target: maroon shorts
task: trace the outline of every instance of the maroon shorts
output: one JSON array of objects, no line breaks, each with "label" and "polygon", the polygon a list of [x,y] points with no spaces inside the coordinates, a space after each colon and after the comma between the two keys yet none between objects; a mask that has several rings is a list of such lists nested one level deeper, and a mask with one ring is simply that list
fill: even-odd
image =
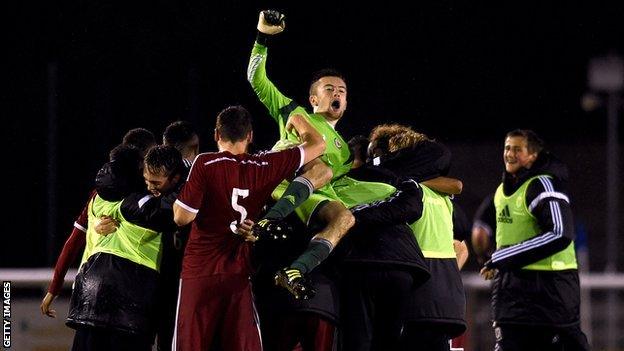
[{"label": "maroon shorts", "polygon": [[247,276],[241,275],[222,274],[194,279],[182,279],[180,283],[180,291],[178,303],[176,327],[172,348],[175,351],[185,351],[208,350],[216,346],[225,351],[261,351],[262,347],[256,310],[254,305],[250,282]]}]

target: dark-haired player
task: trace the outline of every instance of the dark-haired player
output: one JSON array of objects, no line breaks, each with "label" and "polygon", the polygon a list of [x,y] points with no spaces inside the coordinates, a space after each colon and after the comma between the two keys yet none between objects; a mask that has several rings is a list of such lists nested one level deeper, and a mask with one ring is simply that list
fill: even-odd
[{"label": "dark-haired player", "polygon": [[176,328],[173,344],[173,350],[207,350],[215,347],[230,351],[237,350],[246,351],[261,350],[262,347],[249,278],[252,271],[250,259],[251,244],[236,234],[238,225],[249,219],[255,220],[276,185],[306,163],[322,154],[326,146],[321,136],[300,115],[291,116],[286,128],[294,127],[303,140],[303,145],[281,151],[249,155],[247,149],[253,138],[251,117],[248,111],[240,106],[231,106],[220,112],[217,119],[214,137],[220,152],[200,154],[195,160],[186,183],[174,207],[174,219],[179,226],[192,223],[189,240],[184,255],[180,286]]}]

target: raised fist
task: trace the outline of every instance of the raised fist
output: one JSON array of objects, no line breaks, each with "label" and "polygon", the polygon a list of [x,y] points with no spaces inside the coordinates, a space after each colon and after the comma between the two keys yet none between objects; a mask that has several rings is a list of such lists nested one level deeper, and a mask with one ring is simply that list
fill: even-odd
[{"label": "raised fist", "polygon": [[284,14],[280,13],[279,11],[273,10],[265,10],[260,12],[259,19],[257,27],[258,31],[265,34],[272,35],[282,32],[285,28]]}]

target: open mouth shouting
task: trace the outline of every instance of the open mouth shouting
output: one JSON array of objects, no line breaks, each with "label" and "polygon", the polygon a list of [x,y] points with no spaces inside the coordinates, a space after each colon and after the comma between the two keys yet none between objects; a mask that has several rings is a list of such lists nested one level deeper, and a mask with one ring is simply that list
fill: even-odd
[{"label": "open mouth shouting", "polygon": [[340,109],[341,104],[340,100],[333,100],[330,106],[333,112],[338,112]]}]

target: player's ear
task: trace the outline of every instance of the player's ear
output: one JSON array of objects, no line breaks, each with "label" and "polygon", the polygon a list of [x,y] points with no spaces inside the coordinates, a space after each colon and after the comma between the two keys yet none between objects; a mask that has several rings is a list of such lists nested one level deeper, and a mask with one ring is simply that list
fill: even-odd
[{"label": "player's ear", "polygon": [[253,141],[253,130],[249,132],[247,136],[247,140],[250,145]]},{"label": "player's ear", "polygon": [[529,156],[532,161],[535,161],[537,159],[538,155],[538,154],[539,153],[535,152],[529,155]]},{"label": "player's ear", "polygon": [[535,152],[531,154],[530,153],[528,158],[527,167],[525,168],[530,168],[532,165],[536,160],[538,156],[538,154],[539,153]]},{"label": "player's ear", "polygon": [[318,105],[318,99],[316,95],[310,95],[309,97],[309,101],[312,106],[314,107]]},{"label": "player's ear", "polygon": [[219,138],[220,138],[220,134],[219,134],[217,129],[215,129],[214,132],[214,141],[217,142],[218,142]]}]

